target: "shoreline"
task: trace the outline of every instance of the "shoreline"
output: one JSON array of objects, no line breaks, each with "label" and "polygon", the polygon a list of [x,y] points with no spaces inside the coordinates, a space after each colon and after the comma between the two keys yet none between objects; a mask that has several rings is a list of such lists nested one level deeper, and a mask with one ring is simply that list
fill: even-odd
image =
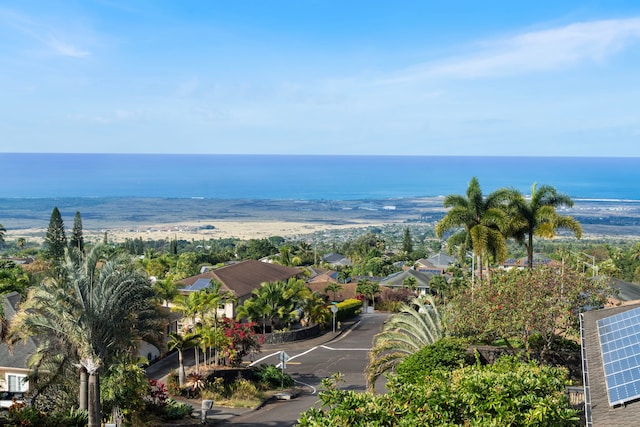
[{"label": "shoreline", "polygon": [[[42,240],[47,230],[52,209],[57,206],[61,212],[67,233],[71,232],[75,212],[80,211],[85,239],[95,241],[104,237],[104,233],[115,241],[140,238],[156,240],[165,239],[193,240],[231,238],[246,239],[276,236],[291,238],[328,230],[354,229],[392,224],[435,224],[447,211],[442,205],[442,197],[347,200],[282,200],[260,199],[221,199],[113,198],[0,199],[0,222],[6,230],[5,239],[10,240],[21,237],[31,240]],[[640,239],[640,202],[605,199],[589,200],[580,199],[575,201],[574,208],[558,208],[559,214],[572,216],[582,223],[585,237],[613,236]]]},{"label": "shoreline", "polygon": [[[202,228],[203,224],[201,221],[193,222],[188,221],[175,223],[147,224],[140,224],[136,226],[98,229],[88,229],[83,226],[83,236],[87,242],[93,242],[102,241],[106,232],[108,240],[120,243],[130,239],[156,240],[171,239],[193,241],[232,238],[243,240],[268,238],[274,236],[281,236],[287,238],[309,235],[318,232],[333,230],[355,229],[385,225],[381,223],[366,222],[343,224],[323,224],[315,222],[266,221],[238,221],[214,219],[206,221],[206,225],[211,225],[215,228]],[[30,241],[42,242],[48,228],[28,228],[22,229],[8,230],[5,234],[5,240],[14,240],[18,238],[24,238]],[[69,230],[65,227],[68,235]]]}]

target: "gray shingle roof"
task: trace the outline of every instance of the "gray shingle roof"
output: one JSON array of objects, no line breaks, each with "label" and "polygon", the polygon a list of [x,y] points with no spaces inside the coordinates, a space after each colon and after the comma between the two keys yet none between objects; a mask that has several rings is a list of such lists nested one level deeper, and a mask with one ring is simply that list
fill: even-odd
[{"label": "gray shingle roof", "polygon": [[[6,343],[0,343],[0,367],[5,368],[27,369],[27,360],[30,355],[34,353],[36,349],[36,345],[33,339],[30,338],[25,341],[18,342],[10,349]],[[2,302],[4,305],[4,311],[5,317],[9,323],[18,310],[18,306],[20,301],[20,295],[16,292],[12,292],[2,296]]]},{"label": "gray shingle roof", "polygon": [[425,272],[413,270],[405,270],[400,272],[394,273],[384,278],[380,283],[381,285],[397,287],[402,287],[404,280],[409,277],[413,277],[417,280],[417,284],[419,288],[429,288],[429,283],[432,277],[434,277],[436,274],[429,272]]}]

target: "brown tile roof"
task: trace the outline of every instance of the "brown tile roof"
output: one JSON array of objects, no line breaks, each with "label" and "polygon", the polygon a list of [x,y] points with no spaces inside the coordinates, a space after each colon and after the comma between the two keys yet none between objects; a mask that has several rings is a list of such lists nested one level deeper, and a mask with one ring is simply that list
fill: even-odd
[{"label": "brown tile roof", "polygon": [[640,307],[640,303],[635,303],[617,307],[591,311],[583,313],[583,340],[586,359],[586,376],[585,385],[588,385],[591,406],[591,416],[592,426],[623,427],[637,425],[640,419],[640,400],[628,402],[624,405],[613,407],[609,406],[602,356],[597,328],[597,321],[603,318],[618,314],[635,308]]},{"label": "brown tile roof", "polygon": [[[342,286],[342,290],[338,291],[336,295],[336,301],[340,302],[347,299],[351,299],[355,298],[356,294],[355,290],[357,286],[357,283],[348,283],[346,284],[339,284]],[[333,298],[333,292],[325,292],[324,290],[328,285],[332,283],[337,283],[334,281],[328,281],[326,282],[319,282],[307,283],[307,287],[313,291],[317,291],[321,294],[327,295],[329,298]]]},{"label": "brown tile roof", "polygon": [[199,279],[205,278],[217,280],[223,284],[223,289],[228,288],[236,297],[241,298],[247,296],[264,282],[285,281],[302,273],[300,269],[253,260],[248,260],[238,263],[229,265],[181,280],[180,282],[186,286],[190,286]]}]

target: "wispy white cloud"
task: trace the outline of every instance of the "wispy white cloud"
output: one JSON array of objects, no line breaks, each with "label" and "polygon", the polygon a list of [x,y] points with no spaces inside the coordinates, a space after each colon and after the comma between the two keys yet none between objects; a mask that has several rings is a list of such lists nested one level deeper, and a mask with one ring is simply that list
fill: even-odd
[{"label": "wispy white cloud", "polygon": [[0,8],[0,25],[14,30],[47,48],[48,53],[58,56],[77,58],[82,58],[90,56],[90,52],[86,49],[79,46],[79,43],[75,43],[70,41],[76,37],[66,33],[66,30],[54,27],[12,10]]},{"label": "wispy white cloud", "polygon": [[424,63],[396,75],[384,82],[407,82],[436,77],[463,78],[475,78],[516,75],[526,73],[564,69],[587,61],[601,62],[613,56],[629,46],[640,41],[640,18],[603,20],[570,24],[562,27],[523,33],[507,38],[479,42],[472,47],[473,53],[449,58],[440,61]]},{"label": "wispy white cloud", "polygon": [[85,57],[90,56],[90,52],[71,44],[61,40],[54,36],[50,34],[45,42],[57,55],[77,58],[81,58]]}]

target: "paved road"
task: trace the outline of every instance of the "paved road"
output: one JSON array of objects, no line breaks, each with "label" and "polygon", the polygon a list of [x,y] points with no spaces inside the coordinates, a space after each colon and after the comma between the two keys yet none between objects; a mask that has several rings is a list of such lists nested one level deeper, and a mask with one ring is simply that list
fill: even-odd
[{"label": "paved road", "polygon": [[626,282],[616,279],[612,279],[611,282],[613,287],[617,289],[619,293],[617,297],[622,301],[632,301],[640,299],[640,286],[635,284]]},{"label": "paved road", "polygon": [[270,401],[258,410],[225,420],[224,425],[247,427],[252,426],[286,427],[293,426],[296,422],[300,413],[314,405],[318,400],[317,393],[321,380],[337,372],[342,373],[345,381],[341,388],[364,391],[366,387],[364,369],[367,363],[367,352],[371,345],[372,338],[381,328],[388,314],[362,314],[358,323],[334,340],[323,343],[313,340],[305,346],[293,344],[279,346],[266,346],[260,358],[255,362],[277,364],[279,351],[284,350],[290,357],[286,370],[302,387],[303,393],[292,400],[284,401]]}]

